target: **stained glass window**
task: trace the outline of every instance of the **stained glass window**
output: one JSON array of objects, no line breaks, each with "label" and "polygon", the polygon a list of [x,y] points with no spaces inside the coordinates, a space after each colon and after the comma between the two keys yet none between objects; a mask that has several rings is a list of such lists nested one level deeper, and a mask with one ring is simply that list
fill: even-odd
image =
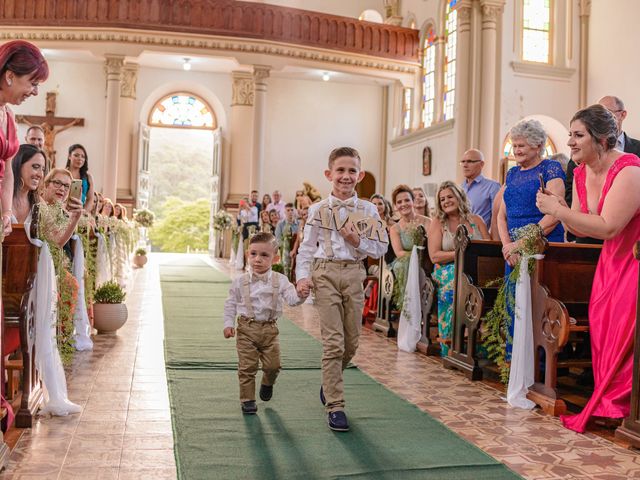
[{"label": "stained glass window", "polygon": [[421,125],[424,127],[428,127],[433,123],[434,117],[435,87],[435,60],[436,52],[435,43],[436,37],[433,28],[429,28],[425,36],[423,50],[422,61],[423,83],[422,87],[423,101]]},{"label": "stained glass window", "polygon": [[545,63],[550,63],[550,30],[551,0],[523,0],[522,60],[527,61]]},{"label": "stained glass window", "polygon": [[149,124],[155,126],[189,127],[202,128],[215,128],[215,118],[212,111],[201,99],[189,94],[173,94],[159,101],[155,106],[151,114]]},{"label": "stained glass window", "polygon": [[446,5],[445,22],[445,39],[446,37],[444,68],[444,85],[443,110],[444,120],[452,119],[454,115],[455,95],[456,65],[457,43],[457,10],[455,9],[457,0],[449,0]]},{"label": "stained glass window", "polygon": [[412,112],[413,92],[413,88],[404,88],[403,95],[403,124],[402,129],[404,134],[408,133],[411,129]]}]

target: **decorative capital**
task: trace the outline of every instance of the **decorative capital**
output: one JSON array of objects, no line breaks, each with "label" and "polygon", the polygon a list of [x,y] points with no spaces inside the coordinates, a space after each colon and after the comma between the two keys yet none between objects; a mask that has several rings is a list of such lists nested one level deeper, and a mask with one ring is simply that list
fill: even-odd
[{"label": "decorative capital", "polygon": [[123,98],[127,98],[136,99],[136,94],[138,68],[139,68],[138,64],[125,64],[122,73],[122,80],[120,92],[120,96]]},{"label": "decorative capital", "polygon": [[590,16],[592,0],[579,0],[579,15],[580,17],[585,16]]},{"label": "decorative capital", "polygon": [[243,106],[253,106],[254,102],[254,82],[252,73],[238,71],[234,71],[232,74],[233,85],[232,92],[232,106],[242,105]]},{"label": "decorative capital", "polygon": [[120,81],[121,79],[124,62],[124,56],[116,55],[105,55],[105,73],[108,81]]},{"label": "decorative capital", "polygon": [[471,4],[464,2],[460,3],[457,9],[457,16],[459,26],[469,28],[471,22],[472,8]]},{"label": "decorative capital", "polygon": [[264,80],[270,76],[270,71],[272,67],[264,65],[253,65],[253,78],[256,84],[264,83]]},{"label": "decorative capital", "polygon": [[485,22],[493,23],[497,23],[501,16],[504,10],[504,1],[485,0],[481,2],[482,20],[484,25]]}]

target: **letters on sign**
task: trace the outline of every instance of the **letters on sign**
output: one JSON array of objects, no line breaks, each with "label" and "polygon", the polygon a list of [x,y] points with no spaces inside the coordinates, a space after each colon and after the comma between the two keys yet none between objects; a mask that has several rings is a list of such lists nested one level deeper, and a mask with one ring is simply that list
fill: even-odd
[{"label": "letters on sign", "polygon": [[339,208],[333,208],[326,205],[321,207],[317,210],[312,218],[308,220],[309,225],[314,225],[326,229],[340,231],[349,221],[353,224],[359,236],[372,240],[384,243],[388,243],[388,236],[383,222],[378,218],[370,216],[366,216],[360,211],[349,212],[342,220],[340,217]]}]

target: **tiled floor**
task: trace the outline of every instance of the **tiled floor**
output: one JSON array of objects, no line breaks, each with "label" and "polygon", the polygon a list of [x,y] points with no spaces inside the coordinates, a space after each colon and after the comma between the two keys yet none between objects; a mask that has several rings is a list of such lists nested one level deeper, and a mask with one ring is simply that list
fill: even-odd
[{"label": "tiled floor", "polygon": [[[97,336],[94,352],[80,354],[69,376],[69,393],[71,400],[83,404],[84,412],[71,418],[40,418],[33,429],[25,431],[13,451],[7,469],[0,479],[145,479],[172,478],[176,477],[162,348],[162,316],[156,257],[152,256],[145,269],[135,271],[135,284],[127,302],[130,314],[129,323],[115,336]],[[563,428],[557,419],[538,413],[509,408],[498,391],[483,383],[467,381],[460,373],[444,370],[438,360],[421,355],[399,352],[394,342],[364,329],[355,362],[364,372],[442,422],[454,431],[528,479],[589,479],[610,480],[640,478],[640,455],[593,434],[579,435]],[[311,305],[304,305],[286,312],[297,324],[319,339],[318,320]]]},{"label": "tiled floor", "polygon": [[122,479],[176,479],[176,473],[166,380],[164,366],[162,313],[157,262],[152,260],[144,269],[134,270],[132,287],[126,301],[130,316],[125,326],[115,335],[94,335],[94,351],[78,353],[67,376],[69,399],[83,406],[82,413],[66,417],[48,417],[38,418],[33,428],[24,431],[11,454],[9,464],[0,476],[0,480],[11,479]]}]

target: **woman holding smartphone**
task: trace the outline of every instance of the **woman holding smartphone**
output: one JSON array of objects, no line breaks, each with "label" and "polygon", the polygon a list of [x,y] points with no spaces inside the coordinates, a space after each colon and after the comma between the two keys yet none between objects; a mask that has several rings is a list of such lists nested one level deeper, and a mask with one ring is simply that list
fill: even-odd
[{"label": "woman holding smartphone", "polygon": [[69,147],[68,159],[67,160],[66,169],[70,171],[74,179],[81,180],[82,186],[81,201],[86,211],[91,211],[92,209],[94,194],[94,183],[92,175],[88,171],[88,156],[85,148],[80,144],[74,144]]}]

